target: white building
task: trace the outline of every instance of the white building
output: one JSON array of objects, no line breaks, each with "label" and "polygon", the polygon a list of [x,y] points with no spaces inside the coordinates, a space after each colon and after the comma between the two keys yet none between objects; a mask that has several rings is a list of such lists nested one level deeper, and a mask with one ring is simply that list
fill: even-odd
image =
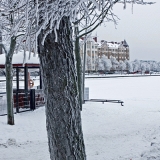
[{"label": "white building", "polygon": [[[97,37],[92,37],[87,40],[86,47],[86,70],[92,70],[92,71],[96,69],[95,64],[95,62],[97,58],[103,56],[101,55],[106,55],[109,60],[111,56],[115,57],[117,61],[123,60],[121,61],[128,60],[130,59],[129,50],[129,46],[126,41],[126,40],[119,42],[108,42],[104,40],[101,40],[101,42],[97,42]],[[82,59],[83,62],[84,50],[84,42],[85,41],[81,40],[81,44],[80,51]]]},{"label": "white building", "polygon": [[[93,37],[95,38],[90,38],[87,40],[86,47],[86,67],[87,65],[88,66],[87,64],[90,60],[90,67],[87,69],[87,66],[86,68],[87,70],[95,70],[95,62],[96,58],[98,55],[98,47],[99,43],[97,43],[97,37]],[[83,41],[82,39],[81,44],[80,51],[82,60],[83,62],[84,56],[83,58],[84,54],[84,46]]]}]

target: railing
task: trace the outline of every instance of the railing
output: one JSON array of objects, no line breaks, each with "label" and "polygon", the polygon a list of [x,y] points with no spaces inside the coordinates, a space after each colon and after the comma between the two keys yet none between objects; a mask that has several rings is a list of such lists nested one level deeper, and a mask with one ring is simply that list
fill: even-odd
[{"label": "railing", "polygon": [[36,89],[35,92],[35,105],[36,107],[40,107],[45,105],[45,99],[44,94],[42,89]]},{"label": "railing", "polygon": [[14,108],[16,108],[16,111],[19,112],[25,111],[28,110],[33,110],[37,108],[37,107],[44,106],[45,104],[45,100],[43,92],[41,89],[31,89],[27,91],[23,89],[18,89],[20,90],[14,90],[13,94],[14,96]]},{"label": "railing", "polygon": [[84,100],[87,101],[96,102],[100,102],[104,103],[105,102],[116,103],[120,103],[122,107],[124,102],[120,100],[114,100],[100,99],[90,99],[88,100]]},{"label": "railing", "polygon": [[25,91],[24,89],[15,90],[17,89],[13,90],[13,98],[14,108],[16,108],[16,112],[18,112],[30,110],[30,93],[29,91]]}]

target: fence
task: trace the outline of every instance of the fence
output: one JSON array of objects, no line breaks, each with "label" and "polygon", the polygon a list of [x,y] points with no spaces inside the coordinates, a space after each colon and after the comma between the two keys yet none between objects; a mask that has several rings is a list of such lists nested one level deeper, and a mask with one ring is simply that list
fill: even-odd
[{"label": "fence", "polygon": [[[14,113],[17,113],[27,111],[33,110],[37,108],[45,105],[45,100],[43,92],[41,89],[32,89],[27,91],[23,89],[18,89],[20,90],[13,90],[13,95],[14,109]],[[8,114],[7,113],[7,106],[6,93],[4,92],[5,93],[0,93],[0,116]]]},{"label": "fence", "polygon": [[16,108],[16,112],[20,112],[28,110],[33,110],[37,108],[37,107],[44,106],[45,102],[45,100],[43,92],[41,89],[33,89],[27,90],[27,91],[23,89],[18,89],[20,90],[14,90],[13,94],[14,100],[14,108]]}]

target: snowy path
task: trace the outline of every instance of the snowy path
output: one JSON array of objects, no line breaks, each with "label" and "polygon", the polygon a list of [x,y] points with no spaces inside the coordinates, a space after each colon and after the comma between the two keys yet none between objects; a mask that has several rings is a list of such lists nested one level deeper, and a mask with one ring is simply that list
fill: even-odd
[{"label": "snowy path", "polygon": [[[82,118],[82,122],[87,156],[87,160],[155,160],[160,160],[160,97],[159,99],[160,91],[160,77],[136,77],[132,78],[124,78],[102,79],[86,79],[86,87],[90,87],[90,98],[119,99],[124,101],[124,107],[119,104],[105,103],[106,104],[89,102],[83,105]],[[45,108],[40,108],[33,112],[27,112],[15,115],[15,126],[10,126],[6,125],[6,117],[0,117],[0,160],[49,160],[49,156],[47,142],[47,135],[45,125]],[[7,139],[15,139],[17,143],[9,143]]]}]

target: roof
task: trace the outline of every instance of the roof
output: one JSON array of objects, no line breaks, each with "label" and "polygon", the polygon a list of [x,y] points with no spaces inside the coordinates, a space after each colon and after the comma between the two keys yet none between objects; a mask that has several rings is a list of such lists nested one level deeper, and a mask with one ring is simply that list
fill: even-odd
[{"label": "roof", "polygon": [[108,46],[106,47],[113,48],[117,48],[121,45],[120,44],[119,42],[108,42],[104,40],[103,40],[99,43],[98,44],[99,49],[101,47],[102,47],[103,44],[106,44]]},{"label": "roof", "polygon": [[129,46],[126,41],[125,39],[123,42],[123,46],[125,47],[129,47]]},{"label": "roof", "polygon": [[108,47],[111,48],[118,48],[120,44],[119,43],[111,42],[107,42]]},{"label": "roof", "polygon": [[[30,60],[29,57],[29,53],[27,50],[26,55],[26,57],[24,65],[25,64],[28,66],[39,66],[39,58],[37,53],[35,57],[33,52],[32,54],[31,52]],[[13,66],[23,66],[24,52],[21,51],[19,52],[18,53],[13,55],[13,59],[12,62]],[[0,57],[0,66],[2,67],[5,63],[5,54],[1,54]]]}]

